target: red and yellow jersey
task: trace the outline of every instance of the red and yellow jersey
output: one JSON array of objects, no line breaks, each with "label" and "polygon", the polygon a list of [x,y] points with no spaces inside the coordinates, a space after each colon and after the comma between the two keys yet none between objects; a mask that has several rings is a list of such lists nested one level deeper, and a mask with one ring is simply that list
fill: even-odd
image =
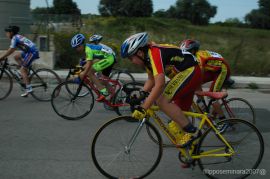
[{"label": "red and yellow jersey", "polygon": [[166,68],[170,66],[172,66],[178,70],[179,71],[183,71],[188,68],[197,65],[198,63],[195,57],[191,53],[182,51],[179,47],[173,45],[167,44],[157,44],[153,45],[150,45],[149,48],[148,52],[148,56],[150,63],[149,67],[152,72],[154,76],[162,73],[166,74]]},{"label": "red and yellow jersey", "polygon": [[196,56],[199,62],[200,67],[205,71],[211,71],[215,72],[220,71],[222,64],[225,64],[229,70],[229,66],[226,60],[219,54],[215,52],[204,50],[199,50],[196,54]]}]

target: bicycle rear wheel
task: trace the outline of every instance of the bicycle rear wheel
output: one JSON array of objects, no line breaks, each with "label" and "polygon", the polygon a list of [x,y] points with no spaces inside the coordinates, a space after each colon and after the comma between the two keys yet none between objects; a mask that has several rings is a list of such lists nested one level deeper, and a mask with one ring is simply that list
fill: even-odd
[{"label": "bicycle rear wheel", "polygon": [[[244,178],[251,174],[252,171],[257,168],[261,161],[264,153],[264,142],[261,134],[256,127],[252,124],[244,120],[238,119],[225,119],[227,120],[220,121],[217,125],[228,125],[228,128],[221,134],[226,140],[233,148],[235,153],[231,156],[207,157],[203,157],[197,160],[200,167],[204,174],[211,178]],[[203,134],[198,144],[197,151],[197,155],[203,153],[207,153],[207,151],[221,148],[225,149],[218,151],[216,151],[215,154],[226,153],[230,153],[229,149],[220,138],[212,128],[210,128]]]},{"label": "bicycle rear wheel", "polygon": [[31,74],[30,79],[29,79],[31,84],[33,88],[33,92],[31,94],[34,98],[40,101],[50,101],[52,93],[56,86],[61,83],[61,80],[59,76],[52,70],[48,69],[38,69],[38,70]]},{"label": "bicycle rear wheel", "polygon": [[124,71],[114,71],[116,72],[112,72],[109,78],[112,79],[120,81],[122,84],[130,83],[131,82],[135,82],[135,78],[131,75],[131,73]]},{"label": "bicycle rear wheel", "polygon": [[7,71],[3,69],[0,68],[0,100],[2,100],[9,96],[10,92],[11,93],[13,86],[13,82],[11,77]]},{"label": "bicycle rear wheel", "polygon": [[[77,120],[82,118],[89,114],[92,110],[94,105],[94,97],[92,92],[90,88],[84,84],[82,84],[82,87],[79,92],[77,91],[79,87],[79,84],[70,81],[66,81],[58,85],[54,90],[52,94],[51,103],[52,106],[57,115],[58,115],[63,118],[69,120]],[[80,96],[81,92],[88,95],[86,95]]]},{"label": "bicycle rear wheel", "polygon": [[[254,109],[252,105],[246,100],[242,98],[231,98],[227,100],[226,99],[226,104],[223,103],[222,105],[222,109],[225,113],[225,117],[228,118],[238,118],[243,119],[254,124],[256,123],[256,118]],[[228,109],[226,106],[227,103]]]},{"label": "bicycle rear wheel", "polygon": [[[157,166],[160,161],[162,154],[162,143],[160,135],[156,128],[148,121],[145,122],[135,139],[130,148],[128,147],[133,136],[136,130],[140,125],[141,123],[133,118],[128,116],[123,116],[111,120],[103,125],[96,133],[92,142],[92,147],[91,153],[94,163],[98,170],[105,176],[109,178],[143,178],[149,175]],[[151,133],[157,138],[159,142],[158,147],[147,135],[146,127],[148,126],[152,130]]]}]

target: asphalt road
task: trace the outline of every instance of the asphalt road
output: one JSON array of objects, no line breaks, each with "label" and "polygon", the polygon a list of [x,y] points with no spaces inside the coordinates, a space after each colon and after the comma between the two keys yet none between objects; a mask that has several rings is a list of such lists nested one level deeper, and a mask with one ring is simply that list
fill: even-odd
[{"label": "asphalt road", "polygon": [[[0,102],[0,179],[96,179],[100,179],[104,178],[95,167],[92,161],[90,153],[90,147],[92,139],[95,133],[101,125],[110,119],[117,116],[114,112],[105,110],[101,104],[96,103],[92,112],[86,117],[78,121],[68,121],[57,116],[54,112],[50,104],[46,102],[39,102],[31,97],[25,98],[21,98],[19,88],[15,87],[10,96],[6,99]],[[267,175],[254,175],[249,178],[269,178],[270,174],[270,139],[269,141],[270,133],[270,95],[269,91],[264,92],[254,91],[246,89],[240,90],[230,90],[230,96],[242,97],[250,101],[255,108],[257,116],[257,126],[263,134],[265,143],[265,152],[263,160],[259,167],[261,169],[265,169]],[[171,179],[178,178],[206,178],[197,166],[194,170],[188,169],[182,169],[177,158],[178,154],[176,149],[170,148],[166,148],[160,164],[156,169],[148,178],[153,179],[162,178],[167,178]]]}]

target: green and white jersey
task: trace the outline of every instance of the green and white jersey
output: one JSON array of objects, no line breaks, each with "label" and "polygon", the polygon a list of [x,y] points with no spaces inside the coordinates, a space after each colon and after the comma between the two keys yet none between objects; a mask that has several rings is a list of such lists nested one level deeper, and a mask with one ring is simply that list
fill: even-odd
[{"label": "green and white jersey", "polygon": [[103,59],[111,58],[113,57],[114,59],[115,54],[113,50],[109,47],[103,44],[97,44],[99,45],[91,44],[86,44],[85,50],[86,56],[86,60]]}]

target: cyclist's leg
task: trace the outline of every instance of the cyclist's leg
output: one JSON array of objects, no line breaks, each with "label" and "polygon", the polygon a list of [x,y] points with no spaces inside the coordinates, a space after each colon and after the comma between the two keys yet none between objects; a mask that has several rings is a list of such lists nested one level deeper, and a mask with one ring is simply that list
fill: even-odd
[{"label": "cyclist's leg", "polygon": [[[188,133],[182,137],[178,143],[183,146],[184,146],[192,142],[192,139],[198,137],[198,131],[188,120],[183,114],[181,109],[186,110],[190,108],[194,94],[195,90],[201,85],[201,71],[198,65],[195,67],[191,67],[183,71],[178,74],[170,81],[166,87],[163,95],[158,99],[157,103],[160,107],[162,111],[163,111],[173,120],[180,125],[183,130]],[[176,102],[181,98],[186,100],[180,103]],[[179,108],[179,104],[182,107],[183,108]],[[170,102],[174,100],[174,103]],[[188,98],[186,99],[186,95]]]},{"label": "cyclist's leg", "polygon": [[[218,92],[222,90],[223,83],[224,83],[227,77],[228,72],[227,67],[226,65],[222,64],[221,66],[221,70],[219,74],[218,74],[216,78],[213,82],[209,91],[216,92]],[[221,108],[221,104],[217,101],[212,104],[213,106],[213,114],[218,114],[220,119],[225,119],[224,113],[223,112]]]},{"label": "cyclist's leg", "polygon": [[[112,68],[110,67],[112,66],[114,62],[114,58],[112,54],[111,56],[108,56],[108,57],[97,62],[92,65],[92,70],[95,72],[102,72],[108,68]],[[95,84],[100,87],[99,88],[99,89],[102,94],[106,96],[109,95],[107,88],[102,84],[100,80],[96,78],[97,79],[93,79]],[[104,96],[102,96],[100,97],[104,99]],[[99,101],[100,101],[100,99],[96,99]]]},{"label": "cyclist's leg", "polygon": [[115,63],[115,59],[113,62],[114,63],[111,63],[111,59],[110,59],[108,64],[111,64],[109,66],[102,70],[102,75],[108,78],[110,75],[112,71],[113,67]]},{"label": "cyclist's leg", "polygon": [[[204,69],[201,74],[202,76],[202,84],[209,83],[207,82],[213,81],[214,76],[213,72],[208,71],[204,71]],[[199,101],[203,101],[205,100],[203,96],[201,96],[197,95],[197,104]],[[202,86],[201,86],[196,90],[200,91],[203,91]]]},{"label": "cyclist's leg", "polygon": [[25,97],[29,94],[28,93],[32,92],[32,85],[31,87],[28,75],[28,69],[30,65],[31,65],[33,61],[39,58],[38,53],[39,52],[35,52],[31,53],[32,52],[26,53],[22,52],[22,53],[16,55],[15,58],[16,61],[19,62],[21,61],[21,69],[20,69],[23,80],[26,86],[26,93],[25,93],[20,96]]},{"label": "cyclist's leg", "polygon": [[22,76],[27,86],[28,83],[29,85],[28,71],[29,65],[30,67],[33,62],[33,61],[39,58],[39,56],[38,52],[34,52],[24,53],[25,52],[21,53],[21,56],[16,57],[19,58],[20,58],[22,62],[21,65],[21,70]]},{"label": "cyclist's leg", "polygon": [[107,57],[107,58],[97,61],[99,62],[94,63],[92,67],[94,70],[94,71],[99,72],[100,72],[110,67],[114,64],[114,56],[112,55],[110,56]]},{"label": "cyclist's leg", "polygon": [[14,57],[15,60],[20,67],[22,64],[22,56],[26,55],[23,53],[25,52],[19,52],[15,54]]}]

